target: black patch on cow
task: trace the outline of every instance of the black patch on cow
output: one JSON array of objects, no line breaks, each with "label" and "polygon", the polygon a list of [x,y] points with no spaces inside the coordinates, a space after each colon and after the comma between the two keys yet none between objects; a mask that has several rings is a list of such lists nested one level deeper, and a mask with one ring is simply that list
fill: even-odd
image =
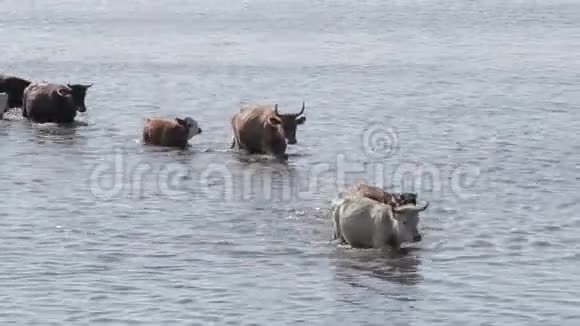
[{"label": "black patch on cow", "polygon": [[29,86],[31,82],[27,80],[20,78],[11,76],[1,75],[0,73],[0,93],[6,93],[8,96],[8,108],[21,107],[22,105],[22,99],[25,88]]},{"label": "black patch on cow", "polygon": [[398,204],[402,206],[410,204],[415,205],[416,205],[417,201],[417,194],[413,193],[401,193],[398,199]]}]

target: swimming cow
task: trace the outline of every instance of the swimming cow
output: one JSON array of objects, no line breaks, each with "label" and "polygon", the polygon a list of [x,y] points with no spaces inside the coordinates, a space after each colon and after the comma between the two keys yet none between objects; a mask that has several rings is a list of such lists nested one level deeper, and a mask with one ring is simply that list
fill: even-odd
[{"label": "swimming cow", "polygon": [[22,108],[22,113],[24,117],[34,122],[41,123],[46,123],[50,122],[57,123],[72,123],[76,116],[77,112],[86,112],[85,100],[87,89],[93,85],[70,84],[64,85],[42,82],[33,82],[24,90]]},{"label": "swimming cow", "polygon": [[282,114],[278,112],[278,104],[272,105],[250,105],[242,107],[239,112],[235,113],[230,120],[234,135],[230,148],[234,148],[236,143],[240,149],[244,149],[254,154],[269,154],[281,158],[287,159],[286,149],[288,144],[292,145],[297,143],[296,136],[296,130],[298,125],[303,124],[306,120],[305,116],[301,116],[305,110],[304,101],[300,112],[296,114]]},{"label": "swimming cow", "polygon": [[190,139],[194,136],[202,133],[202,130],[199,126],[197,121],[190,117],[170,119],[166,118],[146,118],[142,136],[144,144],[173,147],[186,147]]},{"label": "swimming cow", "polygon": [[22,103],[23,93],[26,87],[28,87],[31,83],[30,81],[17,77],[0,74],[0,93],[6,93],[8,97],[7,108],[21,107]]},{"label": "swimming cow", "polygon": [[379,248],[390,247],[398,249],[403,242],[421,242],[422,237],[418,230],[419,219],[418,214],[429,206],[429,201],[422,207],[418,207],[412,204],[396,207],[368,198],[358,193],[342,193],[334,201],[332,206],[333,228],[333,239],[350,245],[354,248]]}]

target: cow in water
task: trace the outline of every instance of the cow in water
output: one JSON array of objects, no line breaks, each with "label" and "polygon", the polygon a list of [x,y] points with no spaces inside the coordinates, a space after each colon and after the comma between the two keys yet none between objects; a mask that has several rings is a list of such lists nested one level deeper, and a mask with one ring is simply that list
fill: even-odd
[{"label": "cow in water", "polygon": [[143,142],[146,144],[171,147],[178,147],[185,148],[192,137],[202,133],[202,130],[199,126],[197,121],[189,117],[172,119],[164,118],[147,118],[143,130]]},{"label": "cow in water", "polygon": [[0,93],[6,93],[8,97],[7,108],[11,108],[22,107],[23,93],[26,87],[28,87],[31,83],[30,81],[17,77],[0,74]]},{"label": "cow in water", "polygon": [[85,100],[87,89],[93,85],[71,84],[63,85],[44,82],[33,82],[24,90],[22,108],[22,112],[23,116],[31,121],[39,123],[46,123],[50,122],[57,123],[72,123],[76,116],[77,112],[86,112]]},{"label": "cow in water", "polygon": [[398,250],[403,242],[418,242],[422,240],[422,236],[418,229],[419,219],[418,213],[424,211],[429,205],[428,201],[422,208],[411,204],[395,207],[366,197],[359,193],[341,193],[332,203],[333,239],[348,244],[354,248],[380,248],[391,247]]},{"label": "cow in water", "polygon": [[272,155],[278,158],[287,159],[286,149],[288,144],[292,145],[297,143],[296,136],[296,132],[297,126],[303,124],[307,119],[302,115],[305,109],[304,101],[300,112],[296,114],[289,113],[285,114],[279,113],[277,104],[273,105],[250,105],[242,107],[239,112],[235,113],[231,119],[231,124],[234,134],[231,146],[232,149],[237,144],[240,149],[244,149],[253,154],[267,154]]}]

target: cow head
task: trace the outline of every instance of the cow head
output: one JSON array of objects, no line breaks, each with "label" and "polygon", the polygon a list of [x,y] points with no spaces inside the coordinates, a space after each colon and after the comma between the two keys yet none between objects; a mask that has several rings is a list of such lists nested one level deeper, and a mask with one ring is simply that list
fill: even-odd
[{"label": "cow head", "polygon": [[77,109],[78,112],[85,112],[86,110],[85,101],[86,93],[87,89],[91,87],[93,85],[91,84],[87,85],[77,84],[67,84],[67,85],[71,90],[72,97],[74,104]]},{"label": "cow head", "polygon": [[190,117],[186,117],[183,119],[177,118],[175,119],[178,124],[182,126],[186,129],[188,133],[187,138],[188,140],[192,138],[194,136],[202,133],[202,129],[199,127],[198,122],[194,119]]},{"label": "cow head", "polygon": [[297,143],[296,136],[296,130],[298,125],[303,124],[306,120],[305,116],[300,116],[304,113],[305,107],[304,101],[301,110],[298,114],[280,114],[278,111],[278,106],[279,105],[275,104],[274,109],[275,114],[278,119],[281,123],[282,128],[284,137],[287,141],[287,143],[292,145]]},{"label": "cow head", "polygon": [[399,223],[399,227],[400,237],[403,242],[418,242],[422,240],[422,237],[418,229],[419,218],[418,213],[424,211],[429,205],[429,201],[422,207],[418,207],[412,204],[410,204],[393,208],[394,217]]}]

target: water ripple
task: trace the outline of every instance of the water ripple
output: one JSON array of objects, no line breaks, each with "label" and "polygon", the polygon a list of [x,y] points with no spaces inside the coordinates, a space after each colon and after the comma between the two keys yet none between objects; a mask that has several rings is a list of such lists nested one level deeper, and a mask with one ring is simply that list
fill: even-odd
[{"label": "water ripple", "polygon": [[[578,81],[580,43],[577,20],[578,3],[554,0],[531,4],[497,1],[456,3],[450,7],[420,2],[363,2],[296,1],[227,3],[204,1],[190,5],[174,0],[159,3],[89,1],[82,7],[62,0],[49,3],[4,2],[0,8],[5,45],[0,65],[11,70],[2,72],[42,80],[95,82],[87,96],[87,109],[73,126],[28,123],[18,109],[9,111],[1,121],[0,208],[0,324],[22,324],[279,325],[384,325],[386,317],[391,325],[577,324],[580,282],[577,271],[579,252],[578,146],[575,135],[580,128]],[[330,202],[344,185],[362,180],[417,192],[432,205],[421,217],[422,242],[404,246],[403,251],[354,249],[331,242]],[[289,162],[282,163],[265,156],[252,156],[229,149],[231,134],[229,119],[242,102],[275,101],[286,109],[296,108],[305,99],[307,122],[298,128],[298,145],[289,146]],[[199,120],[204,130],[185,151],[144,145],[139,141],[144,117],[190,115]],[[363,131],[377,124],[396,130],[398,151],[366,154]],[[117,154],[123,161],[98,177],[103,181],[115,180],[121,191],[106,198],[98,197],[88,180],[97,167],[114,162]],[[159,181],[169,163],[177,163],[186,172],[169,191]],[[412,163],[435,176],[432,181],[405,180],[400,173]],[[226,177],[218,175],[202,185],[202,171],[220,165]],[[464,167],[475,167],[478,174],[472,185],[461,178]],[[235,186],[231,199],[222,191],[231,179]],[[151,169],[139,179],[134,177],[145,165]],[[256,183],[244,183],[245,174],[254,175]]]}]

